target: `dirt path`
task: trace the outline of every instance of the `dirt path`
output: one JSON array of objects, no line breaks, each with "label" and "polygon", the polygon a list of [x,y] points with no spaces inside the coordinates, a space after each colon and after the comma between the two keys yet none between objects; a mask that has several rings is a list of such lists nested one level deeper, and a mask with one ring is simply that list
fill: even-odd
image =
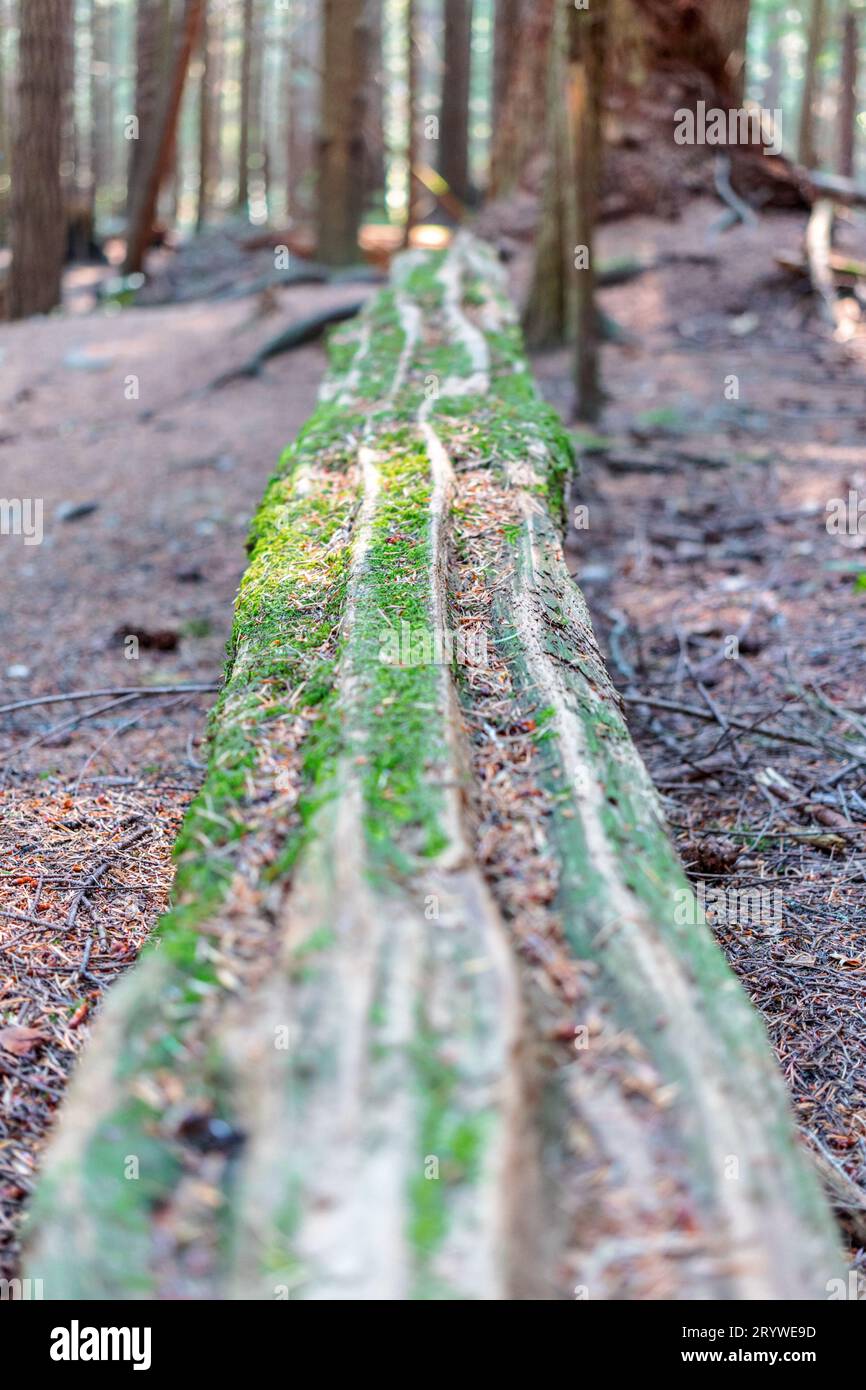
[{"label": "dirt path", "polygon": [[[765,1018],[805,1135],[846,1210],[866,1200],[866,914],[863,895],[866,794],[863,610],[864,537],[828,534],[827,503],[865,489],[866,346],[861,335],[846,350],[829,340],[797,283],[775,270],[773,255],[800,247],[805,219],[778,215],[714,241],[707,232],[719,209],[698,205],[675,227],[638,219],[607,230],[605,255],[679,256],[634,284],[604,293],[604,306],[635,339],[630,346],[606,348],[604,378],[611,397],[574,501],[588,508],[572,537],[572,568],[587,596],[615,680],[629,694],[632,730],[665,800],[684,863],[703,890],[718,939]],[[535,363],[550,399],[567,410],[567,358],[558,352]],[[766,741],[725,725],[729,717],[779,730],[798,742]],[[846,1219],[857,1267],[866,1268],[863,1211]],[[696,717],[634,701],[637,694],[698,709]],[[725,399],[736,377],[740,399]]]},{"label": "dirt path", "polygon": [[14,1269],[20,1208],[32,1185],[36,1154],[103,988],[131,963],[167,898],[171,848],[185,806],[202,778],[198,754],[211,694],[171,694],[174,685],[219,681],[237,581],[244,567],[246,527],[279,455],[312,410],[324,365],[323,349],[312,346],[273,360],[262,378],[173,404],[245,358],[287,323],[325,306],[362,296],[357,287],[286,290],[276,311],[256,318],[257,299],[0,325],[0,453],[3,498],[42,500],[43,543],[27,544],[24,535],[0,536],[0,704],[61,691],[147,686],[169,687],[169,693],[137,701],[116,697],[35,707],[0,716],[0,807],[0,1031],[0,1103],[0,1278]]}]

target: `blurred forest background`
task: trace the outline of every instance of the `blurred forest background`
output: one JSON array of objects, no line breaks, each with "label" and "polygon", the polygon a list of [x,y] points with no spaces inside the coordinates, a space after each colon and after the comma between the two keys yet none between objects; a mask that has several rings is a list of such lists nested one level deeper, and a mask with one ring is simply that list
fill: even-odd
[{"label": "blurred forest background", "polygon": [[[0,0],[0,242],[10,318],[48,310],[59,301],[61,259],[107,258],[128,274],[141,272],[148,247],[174,243],[216,223],[285,229],[290,249],[334,265],[358,260],[358,240],[372,259],[398,244],[409,222],[456,222],[468,208],[522,186],[537,192],[540,176],[532,161],[552,127],[544,106],[558,105],[551,45],[573,60],[576,40],[556,31],[554,0],[72,0]],[[856,94],[864,44],[864,6],[854,0],[598,0],[585,10],[569,6],[572,30],[593,19],[585,46],[604,56],[608,122],[604,135],[612,151],[642,145],[644,194],[665,210],[664,168],[646,169],[648,132],[626,122],[659,72],[692,72],[694,93],[712,99],[723,73],[729,101],[747,98],[781,114],[784,152],[804,166],[858,176],[866,133]],[[634,211],[635,179],[621,181],[615,160],[607,180],[620,191],[602,214]],[[661,103],[670,144],[670,104]],[[18,269],[9,271],[17,237]]]}]

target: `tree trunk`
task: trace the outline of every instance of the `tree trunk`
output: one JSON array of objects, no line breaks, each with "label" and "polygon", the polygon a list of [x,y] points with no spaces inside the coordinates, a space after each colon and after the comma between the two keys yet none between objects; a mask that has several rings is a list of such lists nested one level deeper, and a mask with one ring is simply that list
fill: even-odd
[{"label": "tree trunk", "polygon": [[141,146],[138,156],[129,209],[126,253],[123,267],[124,275],[142,270],[145,253],[151,238],[159,194],[172,157],[185,81],[191,55],[198,40],[204,9],[204,0],[185,0],[178,22],[179,33],[172,47],[172,60],[162,101],[149,119],[147,129],[140,128]]},{"label": "tree trunk", "polygon": [[249,168],[252,95],[254,0],[243,0],[242,44],[240,84],[240,125],[238,163],[238,182],[237,205],[239,212],[247,215],[249,202]]},{"label": "tree trunk", "polygon": [[130,152],[127,179],[127,213],[128,217],[138,192],[144,153],[153,140],[155,129],[159,121],[160,104],[167,73],[172,34],[171,17],[171,0],[137,0],[135,47],[135,82],[134,109],[137,128],[130,142]]},{"label": "tree trunk", "polygon": [[762,105],[771,112],[782,109],[782,82],[784,66],[784,57],[781,45],[782,34],[781,23],[778,15],[774,14],[769,17],[765,59],[768,71],[762,101]]},{"label": "tree trunk", "polygon": [[365,147],[365,193],[368,204],[375,199],[384,200],[386,175],[385,158],[384,86],[385,74],[383,39],[383,0],[366,0],[367,12],[367,40],[369,47],[369,58],[367,63],[368,91],[366,102]]},{"label": "tree trunk", "polygon": [[6,51],[7,26],[6,0],[0,0],[0,248],[7,244],[8,226],[9,193],[11,184],[11,166],[8,136],[10,128],[7,94],[7,74]]},{"label": "tree trunk", "polygon": [[798,146],[798,157],[801,164],[808,168],[814,167],[817,159],[815,136],[815,107],[819,86],[818,62],[823,48],[824,38],[825,0],[812,0],[801,104]]},{"label": "tree trunk", "polygon": [[91,166],[94,202],[102,189],[111,189],[113,182],[113,137],[115,117],[114,97],[115,83],[112,68],[113,11],[109,3],[91,0],[91,26],[92,48],[90,89],[91,93]]},{"label": "tree trunk", "polygon": [[65,84],[70,71],[67,56],[71,41],[72,0],[19,0],[18,97],[12,179],[11,240],[13,258],[8,281],[8,314],[13,319],[50,311],[60,302],[62,269],[65,247],[65,230],[60,169],[62,126],[67,94]]},{"label": "tree trunk", "polygon": [[749,19],[750,0],[702,0],[702,6],[718,36],[724,53],[733,103],[737,106],[742,105],[745,92],[746,54]]},{"label": "tree trunk", "polygon": [[406,118],[407,122],[406,138],[407,178],[406,192],[407,200],[407,212],[404,242],[408,245],[412,228],[416,225],[418,218],[418,206],[421,189],[416,173],[420,157],[419,120],[420,78],[420,54],[418,38],[418,0],[407,0],[406,22],[407,108]]},{"label": "tree trunk", "polygon": [[322,59],[323,29],[323,12],[317,0],[296,0],[291,15],[288,61],[288,173],[287,196],[291,220],[310,220],[315,218],[315,187],[320,154],[318,141],[319,119],[322,101],[320,67]]},{"label": "tree trunk", "polygon": [[497,126],[503,115],[512,82],[520,47],[521,0],[495,0],[493,62],[493,130]]},{"label": "tree trunk", "polygon": [[[227,682],[211,721],[208,775],[183,827],[172,909],[137,965],[106,1000],[49,1144],[31,1211],[24,1273],[41,1278],[46,1300],[171,1298],[336,1301],[574,1299],[576,1283],[600,1300],[649,1297],[661,1286],[671,1300],[820,1300],[845,1268],[830,1212],[796,1134],[764,1030],[715,943],[665,832],[657,795],[632,741],[560,542],[561,480],[573,462],[568,437],[533,385],[495,255],[461,233],[447,255],[397,264],[393,285],[343,337],[319,407],[273,482],[253,526],[253,553],[238,596]],[[428,391],[432,343],[449,391],[439,400]]]},{"label": "tree trunk", "polygon": [[213,167],[213,132],[214,126],[213,55],[212,48],[214,37],[212,31],[213,16],[209,12],[206,0],[202,22],[201,45],[202,62],[199,92],[198,159],[198,183],[196,229],[200,234],[206,222],[211,200],[211,187]]},{"label": "tree trunk", "polygon": [[853,178],[855,170],[859,37],[858,14],[849,3],[845,12],[842,45],[842,61],[840,79],[840,95],[838,113],[839,137],[838,172],[844,176]]},{"label": "tree trunk", "polygon": [[594,245],[600,183],[603,136],[602,117],[607,36],[607,12],[604,6],[572,11],[568,79],[568,101],[576,212],[575,236],[576,282],[574,302],[575,321],[573,335],[575,346],[574,378],[576,413],[583,420],[594,421],[598,417],[601,399],[599,381],[599,323],[595,295],[595,266]]},{"label": "tree trunk", "polygon": [[567,14],[562,5],[556,7],[547,52],[547,104],[546,127],[547,162],[537,231],[533,278],[523,317],[524,332],[530,348],[545,348],[565,342],[575,319],[573,308],[576,272],[573,263],[576,229],[576,211],[569,123],[567,112],[566,57],[568,39]]},{"label": "tree trunk", "polygon": [[512,38],[513,59],[505,88],[498,103],[493,127],[491,155],[491,193],[496,196],[508,193],[517,183],[529,159],[540,147],[548,119],[548,93],[549,81],[548,62],[555,3],[551,0],[521,0],[516,30]]},{"label": "tree trunk", "polygon": [[358,238],[364,203],[363,163],[365,102],[368,88],[366,73],[368,49],[364,20],[365,0],[323,0],[321,123],[319,154],[318,215],[318,254],[323,263],[336,266],[351,264],[358,259]]},{"label": "tree trunk", "polygon": [[444,17],[445,21],[440,136],[441,145],[440,172],[455,197],[464,205],[468,202],[470,194],[469,155],[469,108],[471,65],[472,0],[444,0]]}]

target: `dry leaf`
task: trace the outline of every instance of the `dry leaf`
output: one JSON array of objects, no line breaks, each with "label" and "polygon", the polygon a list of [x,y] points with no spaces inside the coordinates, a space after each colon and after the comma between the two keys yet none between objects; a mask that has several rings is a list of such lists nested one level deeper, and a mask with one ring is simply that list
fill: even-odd
[{"label": "dry leaf", "polygon": [[0,1047],[13,1055],[24,1056],[41,1044],[47,1041],[47,1036],[38,1029],[17,1025],[11,1025],[0,1029]]}]

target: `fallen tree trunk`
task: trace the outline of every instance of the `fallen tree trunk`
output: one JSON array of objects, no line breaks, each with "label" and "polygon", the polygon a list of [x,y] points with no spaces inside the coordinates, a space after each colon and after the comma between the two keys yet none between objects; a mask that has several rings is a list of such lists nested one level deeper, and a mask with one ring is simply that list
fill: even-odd
[{"label": "fallen tree trunk", "polygon": [[572,458],[568,436],[535,391],[494,259],[463,234],[447,254],[402,256],[393,282],[338,339],[320,406],[274,477],[253,526],[251,562],[240,589],[226,684],[213,714],[208,776],[180,835],[174,905],[139,963],[113,992],[74,1080],[34,1200],[28,1262],[48,1298],[475,1299],[614,1297],[819,1298],[841,1270],[831,1220],[807,1158],[799,1149],[763,1029],[716,948],[666,836],[656,796],[632,743],[558,540]]}]

